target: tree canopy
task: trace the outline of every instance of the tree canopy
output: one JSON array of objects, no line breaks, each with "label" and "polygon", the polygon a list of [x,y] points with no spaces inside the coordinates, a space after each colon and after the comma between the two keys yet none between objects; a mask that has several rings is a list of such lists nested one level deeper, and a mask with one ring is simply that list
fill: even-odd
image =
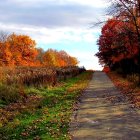
[{"label": "tree canopy", "polygon": [[102,28],[101,34],[99,38],[97,43],[99,47],[99,51],[96,55],[99,59],[101,64],[105,65],[110,67],[111,70],[115,70],[120,69],[123,73],[128,74],[134,72],[140,72],[140,1],[138,0],[113,0],[112,5],[110,9],[110,13],[112,14],[112,18],[108,19],[104,26]]}]

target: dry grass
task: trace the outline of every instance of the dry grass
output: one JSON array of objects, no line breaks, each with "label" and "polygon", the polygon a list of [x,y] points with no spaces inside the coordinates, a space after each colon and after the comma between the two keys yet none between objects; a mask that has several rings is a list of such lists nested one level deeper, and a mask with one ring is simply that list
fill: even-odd
[{"label": "dry grass", "polygon": [[15,68],[1,68],[0,71],[1,79],[0,79],[4,84],[11,85],[15,84],[16,85],[34,86],[37,87],[47,85],[54,85],[60,80],[64,79],[64,80],[70,77],[72,77],[78,75],[82,70],[80,68],[76,67],[57,68],[40,67],[19,67]]},{"label": "dry grass", "polygon": [[53,87],[57,85],[61,80],[65,80],[69,78],[74,77],[84,71],[84,69],[81,69],[77,67],[73,67],[57,68],[39,67],[18,67],[14,68],[2,67],[4,68],[0,68],[0,107],[3,103],[4,102],[6,104],[11,102],[15,102],[19,99],[25,99],[26,101],[27,96],[25,92],[25,88],[28,87],[38,87],[36,88],[43,87],[48,87],[52,86]]}]

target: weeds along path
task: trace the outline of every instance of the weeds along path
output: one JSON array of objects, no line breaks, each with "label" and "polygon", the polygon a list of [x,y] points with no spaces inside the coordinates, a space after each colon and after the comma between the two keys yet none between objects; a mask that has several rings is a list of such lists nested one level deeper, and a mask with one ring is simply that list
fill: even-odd
[{"label": "weeds along path", "polygon": [[73,113],[71,125],[70,123],[70,133],[72,136],[72,140],[139,140],[140,138],[140,111],[133,108],[132,107],[132,106],[128,101],[126,97],[119,92],[108,77],[107,77],[105,73],[101,72],[95,72],[91,81],[88,88],[85,91],[78,105],[79,109]]},{"label": "weeds along path", "polygon": [[93,73],[92,71],[86,71],[74,77],[61,81],[60,83],[53,87],[50,86],[46,87],[47,86],[37,87],[31,86],[25,87],[24,91],[25,91],[26,98],[20,99],[15,102],[7,104],[7,105],[0,102],[0,105],[4,105],[0,107],[0,140],[69,140],[70,138],[69,134],[68,133],[70,117],[73,111],[75,100],[79,99],[79,97],[83,91],[87,86],[92,77]]}]

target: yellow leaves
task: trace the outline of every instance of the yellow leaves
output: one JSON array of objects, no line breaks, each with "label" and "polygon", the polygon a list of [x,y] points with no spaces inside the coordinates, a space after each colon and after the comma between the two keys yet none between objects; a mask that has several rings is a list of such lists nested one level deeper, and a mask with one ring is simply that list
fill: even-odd
[{"label": "yellow leaves", "polygon": [[50,49],[44,53],[43,58],[43,64],[46,66],[52,66],[59,67],[72,66],[76,66],[78,64],[78,60],[74,57],[72,57],[69,55],[64,51],[58,51],[51,49]]}]

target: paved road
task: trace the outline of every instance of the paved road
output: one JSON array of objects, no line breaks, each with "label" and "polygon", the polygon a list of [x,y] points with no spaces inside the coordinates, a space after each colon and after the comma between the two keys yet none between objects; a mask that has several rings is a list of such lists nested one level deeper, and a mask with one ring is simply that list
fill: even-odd
[{"label": "paved road", "polygon": [[90,83],[88,87],[85,91],[83,95],[79,104],[78,103],[79,108],[76,112],[75,110],[72,117],[72,122],[70,125],[70,133],[72,136],[72,140],[140,140],[140,114],[139,110],[133,109],[131,105],[127,100],[127,98],[122,95],[115,87],[111,81],[106,75],[105,73],[101,72],[96,72],[93,74],[93,78]]}]

